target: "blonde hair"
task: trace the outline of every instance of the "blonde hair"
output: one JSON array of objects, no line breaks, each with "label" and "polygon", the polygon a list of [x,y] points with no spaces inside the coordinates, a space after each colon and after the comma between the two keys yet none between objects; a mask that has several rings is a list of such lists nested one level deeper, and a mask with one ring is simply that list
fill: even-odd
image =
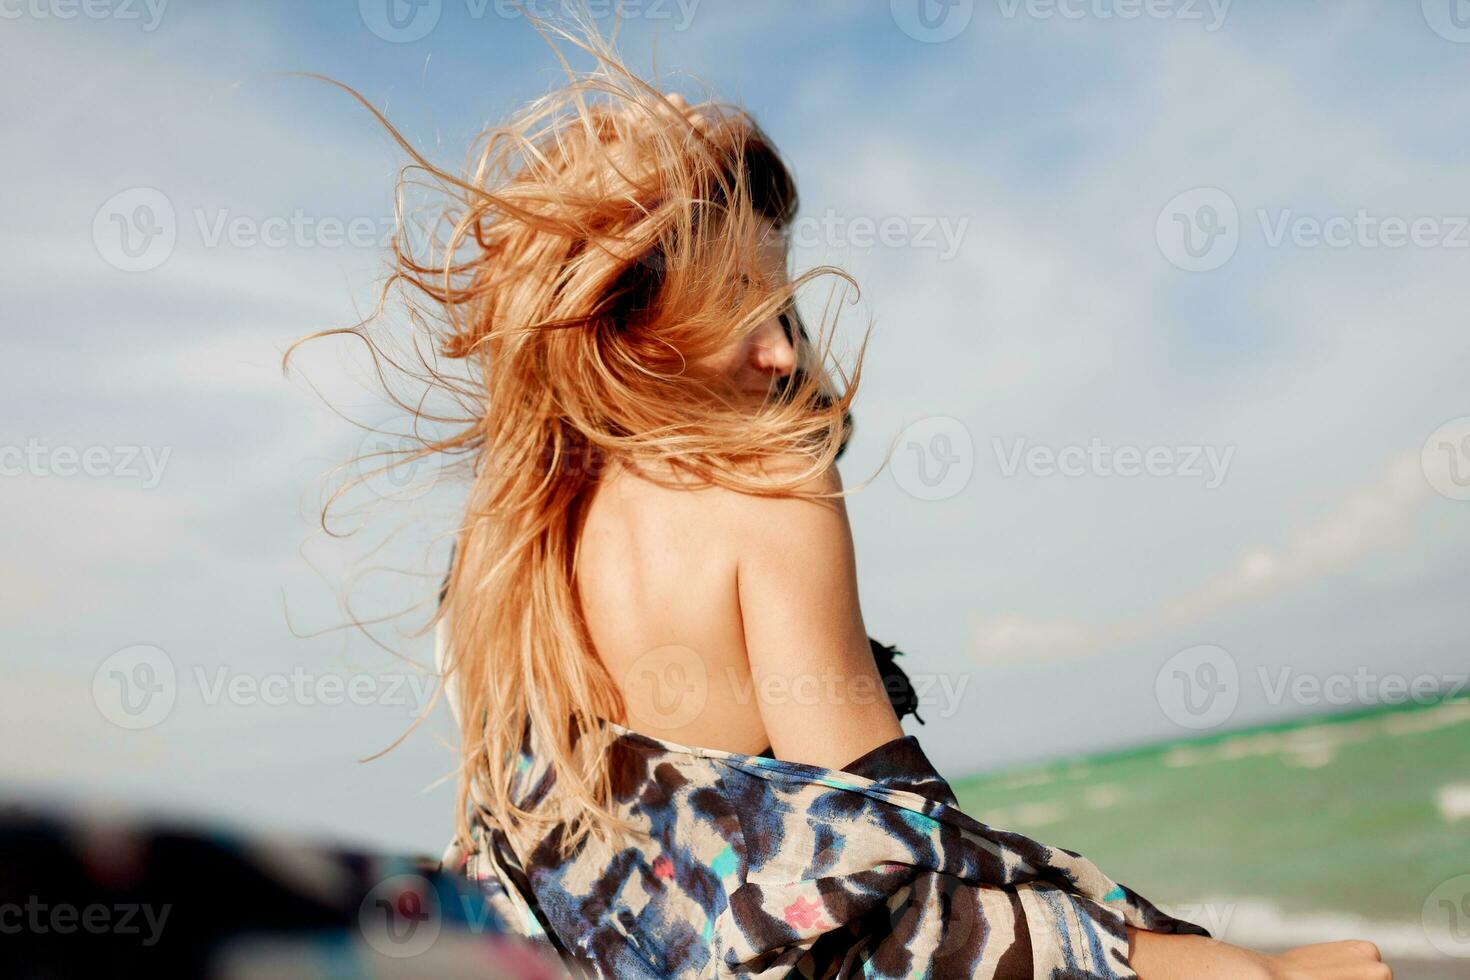
[{"label": "blonde hair", "polygon": [[[828,266],[779,283],[759,276],[755,250],[766,228],[787,229],[798,205],[795,184],[769,139],[743,109],[710,101],[695,108],[707,118],[701,126],[624,67],[610,45],[584,24],[578,32],[537,26],[592,57],[593,69],[575,73],[553,43],[568,83],[480,135],[464,177],[432,166],[360,95],[414,162],[399,181],[399,204],[410,174],[427,175],[446,200],[439,239],[426,257],[416,256],[401,223],[378,312],[395,284],[444,356],[463,360],[474,391],[474,412],[445,437],[425,437],[399,463],[434,454],[467,455],[471,475],[467,503],[439,613],[448,626],[446,665],[462,737],[455,835],[466,848],[477,821],[515,832],[562,822],[562,847],[629,828],[613,811],[609,748],[616,735],[603,722],[625,718],[619,690],[591,644],[581,613],[574,577],[581,506],[610,459],[756,495],[797,493],[831,466],[841,447],[861,363],[861,348],[837,391],[828,372],[830,332],[808,339],[794,311],[796,291],[820,275],[852,280]],[[695,366],[773,316],[781,316],[798,351],[799,370],[759,406],[740,400]],[[567,821],[519,804],[511,788],[528,725],[569,803]],[[315,336],[349,333],[375,344],[366,327],[377,315],[360,324]],[[428,382],[463,386],[425,360]]]}]

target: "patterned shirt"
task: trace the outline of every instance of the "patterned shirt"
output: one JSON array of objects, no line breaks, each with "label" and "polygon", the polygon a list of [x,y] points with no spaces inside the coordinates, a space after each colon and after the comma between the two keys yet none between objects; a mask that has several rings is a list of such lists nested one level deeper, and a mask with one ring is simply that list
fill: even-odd
[{"label": "patterned shirt", "polygon": [[[644,832],[612,845],[593,839],[566,859],[558,858],[559,824],[543,839],[516,846],[502,829],[483,824],[474,828],[475,849],[466,855],[452,846],[446,862],[479,881],[511,930],[553,946],[576,974],[601,978],[852,977],[897,978],[1131,978],[1125,925],[1154,931],[1204,934],[1204,930],[1166,915],[1078,855],[980,823],[959,810],[950,787],[929,763],[913,736],[894,739],[841,770],[673,744],[613,724],[614,811]],[[537,752],[528,727],[513,794],[528,810],[556,805],[555,772]]]}]

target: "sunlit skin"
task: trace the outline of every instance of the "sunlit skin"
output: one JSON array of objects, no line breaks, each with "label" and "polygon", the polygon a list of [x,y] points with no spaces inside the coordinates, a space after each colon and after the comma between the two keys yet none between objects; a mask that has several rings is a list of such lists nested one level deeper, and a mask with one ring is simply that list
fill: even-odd
[{"label": "sunlit skin", "polygon": [[[858,600],[853,542],[843,501],[751,496],[720,488],[669,487],[623,467],[609,467],[588,503],[575,572],[578,591],[593,647],[611,671],[626,702],[628,727],[674,742],[749,754],[771,746],[778,758],[836,769],[902,733],[870,653]],[[1201,937],[1164,935],[1128,929],[1132,964],[1142,980],[1385,980],[1393,975],[1372,943],[1351,941],[1308,946],[1272,956]],[[763,397],[796,367],[797,353],[779,318],[774,316],[696,365],[752,398]],[[786,252],[782,238],[768,227],[758,250],[757,275],[784,277]],[[833,470],[821,489],[841,489]],[[682,99],[672,95],[676,109],[688,110]]]}]

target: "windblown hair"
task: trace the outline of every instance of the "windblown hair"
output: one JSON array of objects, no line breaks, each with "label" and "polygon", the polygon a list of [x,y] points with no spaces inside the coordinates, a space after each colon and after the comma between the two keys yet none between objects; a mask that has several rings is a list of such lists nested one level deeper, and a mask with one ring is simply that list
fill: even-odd
[{"label": "windblown hair", "polygon": [[[468,455],[472,482],[439,612],[449,637],[445,674],[462,730],[456,832],[463,845],[479,820],[512,832],[547,829],[553,817],[518,805],[511,787],[528,725],[555,769],[558,790],[570,803],[561,846],[628,829],[610,808],[609,747],[615,734],[602,722],[626,717],[617,685],[589,642],[574,579],[582,508],[605,466],[614,462],[653,476],[759,494],[796,494],[832,465],[842,446],[861,361],[830,371],[829,331],[811,339],[796,314],[795,293],[818,275],[854,284],[840,271],[823,266],[793,280],[762,278],[755,253],[763,234],[787,232],[799,204],[792,176],[768,138],[741,108],[710,102],[690,108],[707,117],[700,126],[623,66],[611,47],[593,32],[554,31],[591,58],[593,70],[568,73],[568,83],[480,136],[463,177],[432,166],[373,109],[414,162],[399,182],[400,201],[409,174],[428,177],[447,202],[430,255],[415,255],[401,221],[384,298],[394,284],[431,331],[438,354],[460,360],[475,393],[473,416],[443,438],[427,438],[408,455]],[[696,366],[774,316],[781,316],[798,354],[798,370],[761,402],[742,398]],[[366,323],[339,331],[368,339]]]}]

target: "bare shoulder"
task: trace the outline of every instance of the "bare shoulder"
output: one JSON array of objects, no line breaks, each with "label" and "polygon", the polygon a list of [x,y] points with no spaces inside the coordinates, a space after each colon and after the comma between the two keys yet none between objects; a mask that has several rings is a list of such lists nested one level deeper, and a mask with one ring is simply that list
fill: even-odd
[{"label": "bare shoulder", "polygon": [[735,548],[737,588],[748,662],[753,679],[773,696],[757,698],[763,723],[777,758],[837,768],[902,733],[870,650],[860,609],[853,543],[836,470],[807,474],[790,495],[749,497],[740,504],[743,528]]},{"label": "bare shoulder", "polygon": [[767,464],[763,471],[768,475],[796,480],[786,492],[761,494],[727,490],[720,509],[724,517],[733,522],[743,552],[756,556],[771,550],[790,556],[793,551],[810,553],[808,548],[851,544],[841,478],[835,467],[812,471],[808,460],[782,458]]},{"label": "bare shoulder", "polygon": [[[798,597],[815,605],[810,611],[829,606],[850,607],[842,615],[857,621],[856,562],[840,476],[834,467],[810,474],[798,469],[805,461],[778,462],[803,478],[789,493],[774,495],[743,494],[729,509],[735,520],[733,546],[742,597],[763,597],[758,609],[748,610],[748,615],[761,615]],[[788,609],[790,615],[800,614],[797,609]]]},{"label": "bare shoulder", "polygon": [[606,484],[613,498],[688,526],[701,525],[735,543],[758,549],[763,545],[790,544],[790,535],[848,534],[842,482],[834,466],[814,471],[809,460],[796,457],[779,457],[762,465],[761,475],[778,480],[792,480],[786,491],[768,494],[754,493],[664,472],[650,473],[622,469]]}]

